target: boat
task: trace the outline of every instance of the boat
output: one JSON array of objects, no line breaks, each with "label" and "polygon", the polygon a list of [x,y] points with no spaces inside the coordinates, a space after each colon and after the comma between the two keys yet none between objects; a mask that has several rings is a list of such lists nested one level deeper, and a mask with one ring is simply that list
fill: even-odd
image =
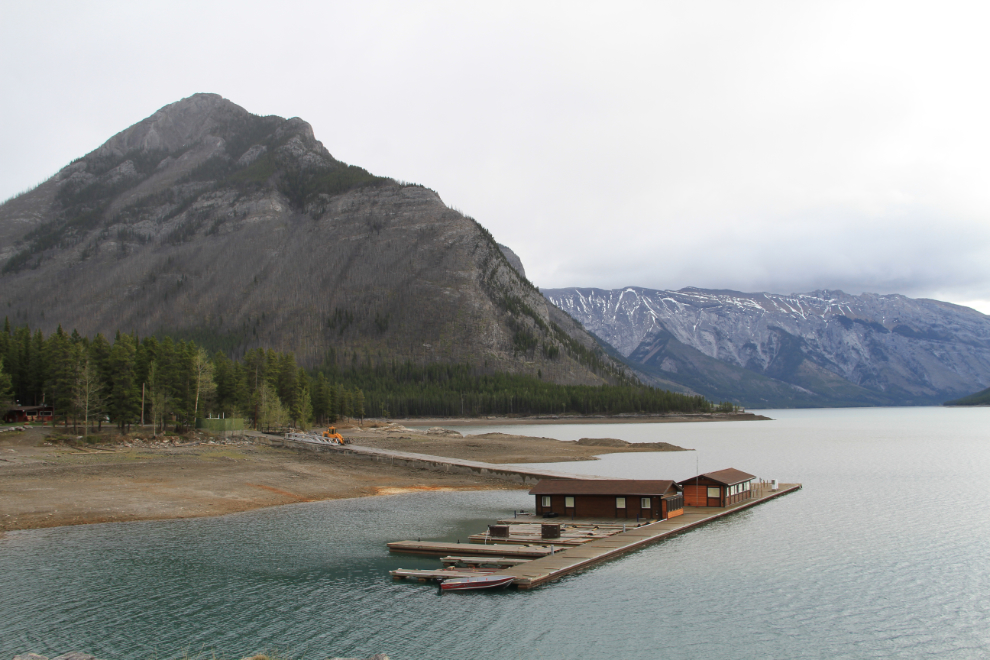
[{"label": "boat", "polygon": [[496,575],[486,575],[482,576],[477,576],[447,579],[441,582],[440,587],[442,591],[483,589],[503,587],[508,586],[514,580],[514,576]]}]

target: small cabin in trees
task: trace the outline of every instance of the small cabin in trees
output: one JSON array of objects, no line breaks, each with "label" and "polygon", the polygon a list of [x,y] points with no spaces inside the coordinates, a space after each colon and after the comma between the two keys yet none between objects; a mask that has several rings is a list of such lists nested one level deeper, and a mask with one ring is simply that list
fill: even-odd
[{"label": "small cabin in trees", "polygon": [[544,479],[528,492],[535,497],[535,508],[537,515],[561,516],[586,518],[665,519],[683,514],[684,501],[678,487],[672,480],[558,480]]},{"label": "small cabin in trees", "polygon": [[49,405],[42,405],[38,406],[16,406],[8,410],[2,419],[8,423],[22,423],[38,421],[42,421],[51,422],[53,418],[53,406]]},{"label": "small cabin in trees", "polygon": [[699,475],[677,483],[682,490],[685,504],[689,506],[708,507],[723,507],[752,498],[752,483],[757,477],[733,468]]}]

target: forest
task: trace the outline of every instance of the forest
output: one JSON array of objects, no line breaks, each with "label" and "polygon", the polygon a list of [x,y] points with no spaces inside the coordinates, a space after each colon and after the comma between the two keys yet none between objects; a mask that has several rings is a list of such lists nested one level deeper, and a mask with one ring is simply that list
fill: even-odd
[{"label": "forest", "polygon": [[604,414],[731,411],[731,404],[714,405],[702,397],[685,395],[636,384],[612,386],[570,386],[548,383],[540,377],[503,373],[468,364],[362,363],[341,369],[333,358],[311,371],[297,365],[294,354],[256,347],[237,361],[220,351],[211,354],[195,342],[117,333],[112,342],[101,334],[91,338],[59,328],[47,337],[26,325],[13,328],[7,318],[0,334],[0,402],[28,405],[53,404],[57,421],[83,429],[101,429],[106,421],[125,433],[131,425],[143,422],[162,430],[170,426],[180,430],[190,427],[198,417],[242,417],[256,429],[308,428],[313,423],[323,424],[343,418],[539,414]]}]

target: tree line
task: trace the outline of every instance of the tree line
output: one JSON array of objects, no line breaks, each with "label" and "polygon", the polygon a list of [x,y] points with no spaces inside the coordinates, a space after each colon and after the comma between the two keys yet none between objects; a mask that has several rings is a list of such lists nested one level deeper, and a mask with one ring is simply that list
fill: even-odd
[{"label": "tree line", "polygon": [[12,328],[7,318],[0,334],[0,399],[21,405],[53,405],[56,419],[85,429],[100,428],[108,420],[124,432],[140,421],[154,425],[157,432],[173,424],[179,431],[192,425],[196,417],[244,417],[258,430],[331,422],[342,416],[363,417],[363,393],[313,377],[296,364],[293,354],[258,348],[247,352],[241,360],[231,360],[221,351],[212,355],[192,341],[175,341],[169,337],[139,337],[118,331],[112,342],[99,333],[92,339],[59,328],[49,336],[25,326]]},{"label": "tree line", "polygon": [[375,365],[365,364],[341,370],[335,361],[328,361],[317,372],[317,377],[332,382],[343,382],[362,393],[367,414],[378,417],[457,416],[560,414],[574,413],[611,415],[620,414],[732,411],[731,404],[714,405],[704,397],[688,395],[637,384],[609,385],[561,385],[545,381],[540,377],[496,371],[478,365],[462,364],[420,364],[387,362]]},{"label": "tree line", "polygon": [[219,351],[211,354],[193,341],[176,341],[169,337],[143,337],[117,332],[112,342],[101,334],[91,338],[59,328],[48,336],[27,326],[12,328],[8,318],[0,332],[0,400],[25,405],[52,404],[56,419],[87,430],[108,421],[124,432],[142,420],[160,431],[171,425],[178,430],[191,426],[197,417],[242,417],[260,430],[330,423],[342,417],[392,417],[578,413],[591,414],[706,412],[725,409],[699,396],[691,396],[639,385],[601,386],[557,385],[532,376],[500,372],[469,364],[417,365],[393,361],[340,368],[332,358],[309,372],[297,364],[293,353],[257,348],[236,360]]}]

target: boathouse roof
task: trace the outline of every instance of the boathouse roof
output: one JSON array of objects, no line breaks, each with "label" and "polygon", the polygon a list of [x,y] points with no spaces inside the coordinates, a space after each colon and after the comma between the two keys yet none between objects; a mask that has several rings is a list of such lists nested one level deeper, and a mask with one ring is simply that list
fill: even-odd
[{"label": "boathouse roof", "polygon": [[[729,468],[718,471],[703,474],[699,476],[723,485],[730,486],[747,481],[755,479],[756,476],[734,468]],[[699,477],[692,477],[681,481],[677,483],[682,486],[688,484]]]},{"label": "boathouse roof", "polygon": [[529,491],[529,495],[574,495],[657,496],[666,494],[676,484],[671,480],[604,480],[600,479],[588,480],[551,480],[545,479],[540,481]]}]

